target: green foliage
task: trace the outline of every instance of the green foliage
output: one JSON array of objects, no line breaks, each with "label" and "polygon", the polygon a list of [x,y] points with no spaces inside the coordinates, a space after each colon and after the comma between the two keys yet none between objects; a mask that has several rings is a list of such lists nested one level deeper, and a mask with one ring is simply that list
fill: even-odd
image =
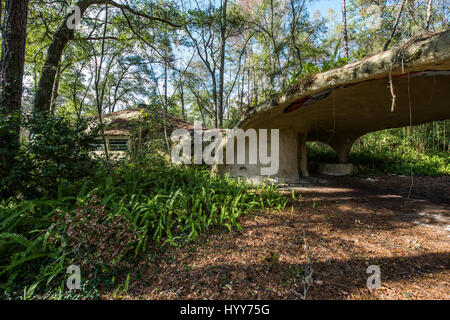
[{"label": "green foliage", "polygon": [[269,207],[283,208],[285,204],[284,198],[278,193],[274,187],[264,186],[252,192],[247,192],[248,184],[239,180],[213,175],[207,170],[196,168],[175,167],[169,166],[159,157],[154,156],[149,159],[142,159],[139,163],[129,162],[115,168],[109,177],[105,179],[103,173],[94,179],[96,187],[90,191],[103,199],[103,205],[114,213],[125,216],[145,235],[136,246],[135,253],[145,249],[148,242],[152,241],[158,244],[180,245],[190,241],[195,241],[199,235],[214,226],[222,226],[230,230],[234,227],[240,228],[237,219],[243,214]]},{"label": "green foliage", "polygon": [[51,199],[45,197],[32,200],[9,199],[0,203],[0,285],[7,297],[32,298],[43,292],[55,292],[52,297],[69,298],[64,293],[65,270],[71,264],[82,265],[83,283],[87,281],[91,287],[85,287],[83,293],[88,296],[96,295],[95,286],[125,269],[131,264],[141,259],[146,252],[167,246],[180,246],[192,241],[196,241],[209,230],[219,228],[227,230],[240,229],[239,216],[257,211],[272,208],[280,210],[286,206],[287,200],[275,187],[264,185],[252,188],[244,181],[213,175],[208,171],[200,168],[178,167],[170,166],[161,156],[150,155],[116,163],[109,174],[107,168],[99,168],[90,176],[72,183],[60,182],[57,194]]},{"label": "green foliage", "polygon": [[20,126],[20,116],[18,112],[15,113],[0,111],[0,196],[6,193],[7,189],[9,189],[14,185],[11,178],[13,173],[11,169],[14,165],[16,156],[20,146],[19,140]]},{"label": "green foliage", "polygon": [[[437,142],[445,143],[441,136],[437,139],[436,143],[430,140],[424,142],[425,144],[418,145],[419,138],[417,133],[422,129],[419,125],[412,130],[412,136],[409,135],[406,128],[385,130],[367,134],[356,141],[352,148],[349,157],[349,161],[358,165],[365,173],[389,173],[407,175],[437,176],[450,175],[450,159],[448,151],[442,151],[446,145],[441,145]],[[337,158],[333,150],[328,146],[322,143],[313,142],[308,144],[308,156],[310,160],[324,162],[336,162]],[[426,137],[432,136],[425,132],[419,132]],[[438,145],[441,151],[432,146],[435,144]],[[435,122],[434,127],[440,124]]]},{"label": "green foliage", "polygon": [[[66,255],[64,250],[65,246],[59,233],[60,229],[54,218],[57,208],[65,207],[69,200],[56,200],[40,199],[25,201],[11,199],[0,202],[0,288],[7,292],[22,290],[23,286],[28,286],[28,292],[40,284],[46,284],[52,281],[57,275],[63,271]],[[28,281],[33,278],[32,284]]]},{"label": "green foliage", "polygon": [[[8,188],[13,188],[17,192],[21,192],[27,198],[32,198],[41,195],[54,195],[57,191],[59,182],[64,180],[73,181],[88,175],[93,168],[94,164],[88,153],[92,144],[98,133],[98,128],[92,128],[88,130],[87,122],[82,120],[71,123],[66,117],[35,114],[23,119],[22,126],[29,131],[30,140],[22,143],[15,161],[10,163],[8,168],[2,168],[4,174],[0,175],[2,186],[1,192],[6,192]],[[7,169],[10,174],[5,174]]]},{"label": "green foliage", "polygon": [[291,74],[287,88],[290,88],[300,82],[307,77],[318,73],[327,71],[336,68],[340,67],[348,63],[351,60],[348,58],[338,56],[341,40],[338,40],[334,48],[333,54],[326,60],[320,64],[316,64],[311,62],[307,62],[303,64],[302,68],[292,73]]},{"label": "green foliage", "polygon": [[331,69],[340,67],[348,63],[350,59],[343,57],[339,57],[338,54],[341,43],[341,40],[339,39],[334,49],[332,56],[326,61],[322,64],[321,68],[321,72],[327,71]]},{"label": "green foliage", "polygon": [[440,176],[450,174],[450,158],[448,152],[435,150],[430,147],[421,149],[410,140],[403,138],[400,129],[394,129],[367,134],[355,143],[350,154],[350,158],[354,163],[358,164],[365,170],[369,172],[390,173],[409,175],[411,174],[425,176]]},{"label": "green foliage", "polygon": [[[382,49],[384,44],[390,35],[393,25],[398,13],[400,1],[385,0],[381,1],[367,0],[350,0],[347,5],[347,28],[349,32],[349,37],[353,52],[351,55],[356,59],[378,52]],[[428,32],[425,28],[427,19],[429,1],[407,1],[404,6],[401,18],[397,26],[396,32],[389,48],[397,46],[406,40],[413,37]],[[449,10],[448,1],[444,0],[436,0],[432,2],[430,26],[428,31],[441,31],[449,28]],[[377,11],[380,15],[378,16],[374,15]],[[375,26],[370,25],[376,22]]]}]

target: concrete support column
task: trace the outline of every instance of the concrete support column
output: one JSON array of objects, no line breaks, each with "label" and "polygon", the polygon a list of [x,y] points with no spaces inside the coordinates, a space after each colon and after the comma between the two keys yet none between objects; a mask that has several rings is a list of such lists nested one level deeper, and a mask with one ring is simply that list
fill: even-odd
[{"label": "concrete support column", "polygon": [[308,177],[309,175],[308,169],[307,166],[307,148],[306,144],[307,140],[307,133],[301,133],[299,134],[298,135],[298,142],[299,146],[298,151],[298,156],[299,168],[302,175],[302,177]]},{"label": "concrete support column", "polygon": [[356,138],[351,138],[346,137],[342,138],[337,138],[330,146],[335,150],[339,163],[347,163],[348,161],[349,153],[354,142],[355,142]]},{"label": "concrete support column", "polygon": [[[268,144],[267,148],[268,152],[272,155],[271,151],[272,147],[278,148],[278,155],[279,157],[276,162],[278,163],[278,171],[270,176],[277,180],[292,183],[297,182],[299,177],[298,170],[298,136],[297,132],[291,129],[279,129],[279,141],[271,141],[271,135],[269,132],[267,139]],[[249,178],[252,180],[262,180],[268,177],[262,174],[261,169],[269,167],[269,165],[260,163],[258,159],[258,164],[249,164],[247,155],[245,164],[237,164],[236,159],[237,149],[235,149],[235,154],[234,163],[230,164],[218,164],[213,166],[213,171],[222,174],[228,173],[232,177],[242,177]],[[249,150],[247,142],[245,146],[246,154],[248,155]],[[226,146],[225,140],[221,143]]]},{"label": "concrete support column", "polygon": [[291,129],[280,129],[279,136],[279,171],[277,175],[278,178],[287,182],[297,182],[299,177],[297,160],[298,156],[298,137],[297,132]]}]

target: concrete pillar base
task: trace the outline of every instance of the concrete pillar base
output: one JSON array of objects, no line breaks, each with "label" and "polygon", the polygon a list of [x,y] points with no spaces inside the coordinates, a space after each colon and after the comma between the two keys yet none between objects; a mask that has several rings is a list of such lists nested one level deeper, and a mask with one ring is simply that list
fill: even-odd
[{"label": "concrete pillar base", "polygon": [[298,136],[298,141],[299,145],[298,152],[298,157],[299,167],[302,177],[309,177],[309,174],[307,164],[307,148],[306,144],[307,140],[307,133],[300,133]]}]

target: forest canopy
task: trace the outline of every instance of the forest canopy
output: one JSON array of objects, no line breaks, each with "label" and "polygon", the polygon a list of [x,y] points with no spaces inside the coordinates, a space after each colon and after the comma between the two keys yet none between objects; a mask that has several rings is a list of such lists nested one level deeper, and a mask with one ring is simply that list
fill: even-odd
[{"label": "forest canopy", "polygon": [[[394,46],[416,35],[448,28],[449,8],[446,0],[422,1],[378,1],[365,0],[347,1],[344,22],[342,14],[331,9],[324,15],[308,10],[315,2],[303,0],[193,1],[80,1],[71,3],[67,1],[30,1],[28,15],[23,110],[39,109],[52,113],[66,114],[75,117],[96,114],[99,108],[106,113],[143,104],[157,106],[187,120],[200,119],[209,127],[231,127],[247,107],[255,105],[288,88],[305,75],[339,66],[382,50],[388,39],[392,38],[387,47]],[[80,22],[73,31],[66,28],[71,5],[83,8]],[[393,35],[393,29],[401,6],[403,7]]]}]

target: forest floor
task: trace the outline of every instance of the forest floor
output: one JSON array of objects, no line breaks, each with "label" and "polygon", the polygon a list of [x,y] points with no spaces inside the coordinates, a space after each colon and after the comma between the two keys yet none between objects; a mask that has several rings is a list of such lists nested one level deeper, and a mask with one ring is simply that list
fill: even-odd
[{"label": "forest floor", "polygon": [[[312,270],[312,282],[306,294],[306,299],[450,299],[450,177],[414,177],[411,189],[411,178],[398,176],[373,176],[369,179],[358,177],[317,177],[306,180],[301,184],[282,189],[291,200],[283,212],[265,212],[241,218],[242,231],[211,231],[197,242],[184,247],[166,250],[150,263],[142,265],[141,276],[131,278],[129,290],[122,298],[143,299],[301,299],[305,288],[303,275]],[[369,276],[366,272],[368,265],[379,265],[381,273],[381,289],[368,289],[366,283]],[[105,294],[103,298],[111,298],[111,294]],[[297,198],[292,199],[292,188]]]}]

